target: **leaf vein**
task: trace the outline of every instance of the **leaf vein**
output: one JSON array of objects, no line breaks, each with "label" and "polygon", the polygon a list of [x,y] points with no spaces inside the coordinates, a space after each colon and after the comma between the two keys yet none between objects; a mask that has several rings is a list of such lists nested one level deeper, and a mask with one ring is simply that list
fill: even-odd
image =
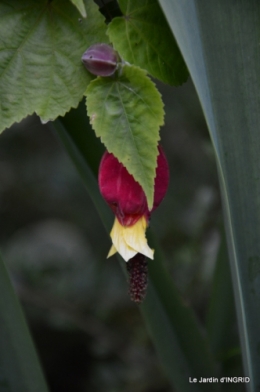
[{"label": "leaf vein", "polygon": [[[126,120],[128,125],[130,135],[133,142],[135,148],[138,161],[139,161],[143,177],[146,179],[146,173],[145,173],[143,161],[139,152],[133,132],[129,122],[127,114],[120,91],[118,84],[117,85],[118,95],[122,106],[124,111]],[[145,181],[146,183],[147,186],[147,181]]]},{"label": "leaf vein", "polygon": [[33,25],[33,26],[28,29],[28,32],[22,40],[20,44],[17,48],[14,49],[14,53],[10,59],[8,64],[7,65],[3,70],[3,71],[0,75],[0,80],[4,75],[9,69],[12,64],[13,60],[14,60],[16,55],[17,55],[18,51],[20,51],[27,41],[27,40],[31,35],[33,32],[35,27],[38,23],[42,16],[44,12],[44,9],[43,9],[40,14],[38,18]]}]

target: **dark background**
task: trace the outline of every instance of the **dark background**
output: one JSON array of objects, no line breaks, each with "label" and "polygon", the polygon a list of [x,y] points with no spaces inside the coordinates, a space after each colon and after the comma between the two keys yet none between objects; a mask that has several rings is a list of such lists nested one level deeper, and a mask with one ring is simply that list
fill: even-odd
[{"label": "dark background", "polygon": [[[3,133],[0,138],[0,245],[18,294],[21,300],[52,392],[168,392],[173,391],[164,374],[146,330],[137,305],[131,302],[128,296],[127,283],[116,258],[106,259],[110,242],[92,202],[75,169],[56,136],[47,124],[43,126],[37,116],[31,116]],[[184,299],[195,311],[201,322],[205,324],[213,274],[221,240],[222,222],[221,203],[213,148],[193,85],[189,80],[185,85],[177,88],[157,85],[162,93],[166,111],[165,125],[161,130],[161,141],[170,165],[171,176],[169,189],[164,201],[152,217],[151,225],[158,238],[164,253],[166,266]],[[235,317],[234,318],[232,349],[227,348],[227,368],[229,372],[237,371],[236,376],[242,376]],[[94,166],[99,162],[102,146],[89,148]],[[87,127],[81,132],[94,132]]]}]

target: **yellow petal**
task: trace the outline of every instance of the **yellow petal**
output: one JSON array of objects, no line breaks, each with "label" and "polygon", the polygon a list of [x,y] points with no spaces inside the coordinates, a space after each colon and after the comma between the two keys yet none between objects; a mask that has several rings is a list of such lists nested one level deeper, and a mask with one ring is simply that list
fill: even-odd
[{"label": "yellow petal", "polygon": [[153,259],[154,250],[151,249],[148,245],[147,240],[145,235],[145,231],[147,227],[147,225],[145,217],[143,216],[132,226],[125,228],[124,233],[123,231],[125,241],[129,247],[133,248],[137,252],[135,253],[140,253],[146,256],[151,259]]},{"label": "yellow petal", "polygon": [[112,245],[108,254],[107,257],[108,258],[112,256],[116,253],[117,253],[117,250],[114,245]]},{"label": "yellow petal", "polygon": [[[116,217],[114,223],[111,233],[110,234],[110,235],[112,239],[113,246],[119,254],[123,257],[125,261],[127,261],[131,258],[134,257],[137,252],[129,247],[125,241],[123,232],[124,234],[125,227],[121,225],[117,219]],[[113,255],[111,254],[111,250],[113,252],[112,247],[108,255]]]},{"label": "yellow petal", "polygon": [[117,250],[126,262],[127,261],[138,253],[141,253],[152,259],[154,251],[149,248],[145,235],[145,232],[147,225],[145,217],[142,217],[133,225],[129,227],[122,226],[116,218],[110,235],[112,239],[113,244],[108,255],[108,257],[112,256]]}]

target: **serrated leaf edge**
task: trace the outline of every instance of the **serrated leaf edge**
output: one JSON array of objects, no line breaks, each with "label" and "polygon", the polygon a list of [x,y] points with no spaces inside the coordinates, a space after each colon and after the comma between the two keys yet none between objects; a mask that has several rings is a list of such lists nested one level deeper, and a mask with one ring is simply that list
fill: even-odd
[{"label": "serrated leaf edge", "polygon": [[[162,104],[162,119],[160,123],[158,123],[158,137],[156,141],[156,146],[158,149],[159,141],[161,140],[160,133],[160,129],[164,124],[165,113],[164,109],[165,105],[162,99],[162,95],[157,88],[157,87],[153,80],[148,76],[148,72],[144,69],[139,66],[130,64],[130,63],[123,62],[123,66],[126,66],[130,67],[135,68],[142,72],[144,76],[146,76],[149,81],[153,86]],[[85,102],[88,118],[89,116],[90,123],[94,131],[106,148],[108,152],[114,154],[114,152],[108,147],[104,141],[102,136],[97,134],[97,132],[94,127],[94,119],[89,115],[87,102],[88,96],[88,89],[92,87],[92,85],[98,80],[102,80],[102,77],[98,76],[98,77],[91,81],[90,81],[84,94],[86,98]],[[154,188],[156,172],[157,164],[157,159],[159,152],[157,152],[155,166],[153,169],[153,195],[151,199],[138,179],[136,179],[134,173],[132,173],[132,170],[127,169],[129,172],[139,184],[142,188],[146,196],[149,210],[152,210],[153,206],[154,192]],[[125,166],[124,162],[120,158],[116,156],[119,162]],[[136,148],[138,159],[142,159],[139,153],[137,148]],[[141,164],[142,171],[145,165]],[[149,189],[149,185],[147,188]]]}]

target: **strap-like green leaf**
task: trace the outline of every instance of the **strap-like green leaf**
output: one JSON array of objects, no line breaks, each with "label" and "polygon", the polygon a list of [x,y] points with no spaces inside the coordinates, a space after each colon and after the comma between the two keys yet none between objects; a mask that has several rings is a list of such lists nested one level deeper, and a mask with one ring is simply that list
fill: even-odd
[{"label": "strap-like green leaf", "polygon": [[236,323],[235,307],[230,270],[228,259],[227,246],[224,231],[222,236],[213,278],[212,287],[206,321],[207,329],[211,348],[216,358],[221,359],[227,355],[228,350],[233,349],[235,345],[239,345],[235,338],[238,337],[234,333],[234,326]]},{"label": "strap-like green leaf", "polygon": [[151,208],[153,204],[154,182],[156,163],[158,152],[157,147],[159,139],[159,129],[163,122],[164,112],[161,97],[153,82],[146,76],[146,72],[137,67],[131,66],[124,66],[122,74],[114,78],[98,78],[90,83],[86,91],[87,99],[87,109],[90,121],[97,135],[105,145],[108,151],[113,153],[141,185],[147,197],[149,207]]},{"label": "strap-like green leaf", "polygon": [[249,391],[258,391],[260,383],[260,345],[259,341],[260,321],[260,178],[260,139],[259,135],[260,125],[260,48],[259,44],[260,2],[256,0],[243,0],[231,2],[224,0],[209,0],[205,2],[198,0],[183,1],[173,0],[159,0],[162,6],[185,58],[199,96],[208,123],[216,154],[224,208],[231,267],[245,370],[245,375],[250,377],[250,382],[247,386]]},{"label": "strap-like green leaf", "polygon": [[[155,256],[155,260],[149,261],[149,279],[148,292],[144,302],[141,306],[141,310],[153,341],[158,352],[165,371],[174,390],[181,392],[190,392],[215,391],[217,386],[215,383],[202,383],[190,382],[190,378],[196,377],[197,381],[202,377],[211,377],[215,376],[216,367],[209,352],[206,338],[204,336],[192,310],[184,303],[166,270],[163,264],[159,248],[153,238],[153,245],[156,249]],[[81,145],[84,138],[87,143],[87,137],[82,136],[80,143],[74,134],[74,127],[70,125],[69,128],[65,128],[57,119],[53,124],[64,146],[71,158],[86,186],[90,196],[96,206],[102,221],[105,226],[108,233],[111,229],[112,224],[110,212],[98,190],[98,186],[87,164],[88,156],[83,156]],[[125,271],[125,262],[120,263]]]},{"label": "strap-like green leaf", "polygon": [[72,3],[76,6],[80,13],[81,13],[82,17],[86,18],[87,16],[85,5],[83,1],[84,0],[71,0]]},{"label": "strap-like green leaf", "polygon": [[34,346],[19,303],[13,289],[7,272],[2,259],[0,255],[0,392],[47,392],[47,387],[40,366]]},{"label": "strap-like green leaf", "polygon": [[97,41],[106,41],[104,19],[99,13],[96,5],[90,0],[84,0],[88,15],[88,19],[80,19],[78,11],[69,1],[59,0],[48,1],[42,0],[37,1],[29,0],[11,0],[7,2],[0,2],[0,88],[1,94],[0,117],[0,131],[35,111],[45,122],[60,115],[64,115],[71,107],[77,106],[88,84],[92,77],[84,68],[81,62],[81,57],[83,53],[89,46]]},{"label": "strap-like green leaf", "polygon": [[108,30],[109,37],[115,48],[125,60],[146,69],[150,74],[166,83],[173,85],[179,85],[185,82],[188,76],[188,72],[177,45],[159,5],[157,0],[118,0],[123,13],[122,17],[114,18],[110,24]]}]

